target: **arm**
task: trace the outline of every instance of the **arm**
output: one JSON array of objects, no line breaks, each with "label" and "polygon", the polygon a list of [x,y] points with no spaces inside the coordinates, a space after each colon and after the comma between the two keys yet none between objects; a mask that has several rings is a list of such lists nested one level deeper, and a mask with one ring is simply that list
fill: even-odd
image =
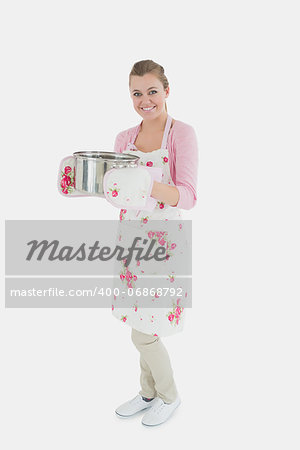
[{"label": "arm", "polygon": [[177,206],[184,209],[190,209],[194,207],[197,199],[196,191],[198,164],[198,147],[196,135],[194,130],[191,126],[187,126],[177,134],[174,144],[175,148],[175,178],[174,182],[175,186],[169,186],[165,184],[154,182],[151,196],[172,206]]},{"label": "arm", "polygon": [[178,189],[174,186],[170,186],[166,184],[161,183],[154,181],[152,190],[151,195],[152,197],[165,203],[172,206],[176,206],[179,200],[179,193]]},{"label": "arm", "polygon": [[122,153],[124,149],[125,144],[123,143],[125,142],[124,138],[124,134],[121,132],[116,136],[114,146],[114,152],[118,153]]}]

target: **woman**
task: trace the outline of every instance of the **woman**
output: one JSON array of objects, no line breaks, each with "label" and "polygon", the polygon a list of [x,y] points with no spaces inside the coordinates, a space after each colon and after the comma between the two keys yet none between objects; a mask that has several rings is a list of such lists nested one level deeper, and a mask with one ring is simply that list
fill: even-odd
[{"label": "woman", "polygon": [[[197,140],[194,130],[191,126],[170,117],[167,112],[166,102],[170,89],[163,67],[151,60],[143,60],[134,64],[129,76],[129,86],[134,108],[143,120],[139,125],[119,133],[116,138],[114,151],[139,156],[141,165],[162,168],[162,182],[153,181],[151,196],[158,201],[153,212],[122,209],[120,213],[120,223],[134,223],[138,227],[152,220],[181,220],[180,208],[189,209],[195,206],[198,158]],[[141,381],[141,390],[135,398],[121,405],[116,411],[119,416],[128,417],[142,410],[147,409],[142,421],[143,425],[159,425],[167,420],[180,403],[168,354],[160,338],[182,331],[185,310],[177,303],[171,312],[169,308],[141,308],[136,298],[132,298],[132,308],[120,308],[112,306],[113,314],[122,322],[132,327],[132,341],[140,353]],[[134,282],[144,273],[138,261],[126,268],[124,262],[119,282],[134,288]],[[176,274],[170,276],[170,282],[176,283]]]}]

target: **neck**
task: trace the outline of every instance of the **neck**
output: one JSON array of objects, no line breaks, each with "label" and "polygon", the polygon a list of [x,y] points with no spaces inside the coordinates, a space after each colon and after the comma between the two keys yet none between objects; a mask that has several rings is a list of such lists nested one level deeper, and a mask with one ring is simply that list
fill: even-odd
[{"label": "neck", "polygon": [[142,121],[141,128],[144,132],[148,132],[163,131],[165,128],[166,123],[168,114],[167,111],[163,111],[157,118],[153,119],[148,119]]}]

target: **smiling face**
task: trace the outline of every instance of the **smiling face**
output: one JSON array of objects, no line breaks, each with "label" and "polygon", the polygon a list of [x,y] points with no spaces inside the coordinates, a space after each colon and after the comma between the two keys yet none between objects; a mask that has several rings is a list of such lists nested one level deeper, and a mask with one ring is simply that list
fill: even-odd
[{"label": "smiling face", "polygon": [[142,76],[131,76],[130,83],[130,93],[133,103],[134,108],[139,115],[145,120],[158,118],[162,114],[166,114],[165,101],[169,94],[169,87],[164,89],[163,85],[156,75],[152,73],[148,73]]}]

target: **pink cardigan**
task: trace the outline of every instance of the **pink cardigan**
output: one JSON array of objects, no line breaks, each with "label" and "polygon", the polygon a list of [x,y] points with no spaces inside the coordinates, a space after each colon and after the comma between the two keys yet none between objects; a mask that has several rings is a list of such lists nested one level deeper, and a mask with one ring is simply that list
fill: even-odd
[{"label": "pink cardigan", "polygon": [[[177,188],[179,192],[179,200],[176,207],[188,210],[195,206],[197,199],[196,186],[197,188],[198,153],[198,148],[196,135],[192,126],[178,120],[175,120],[173,127],[170,130],[167,141],[167,145],[169,156],[170,173],[174,184]],[[115,140],[114,151],[120,153],[126,149],[129,142],[134,144],[133,140],[139,126],[141,124],[123,131],[118,134]]]}]

